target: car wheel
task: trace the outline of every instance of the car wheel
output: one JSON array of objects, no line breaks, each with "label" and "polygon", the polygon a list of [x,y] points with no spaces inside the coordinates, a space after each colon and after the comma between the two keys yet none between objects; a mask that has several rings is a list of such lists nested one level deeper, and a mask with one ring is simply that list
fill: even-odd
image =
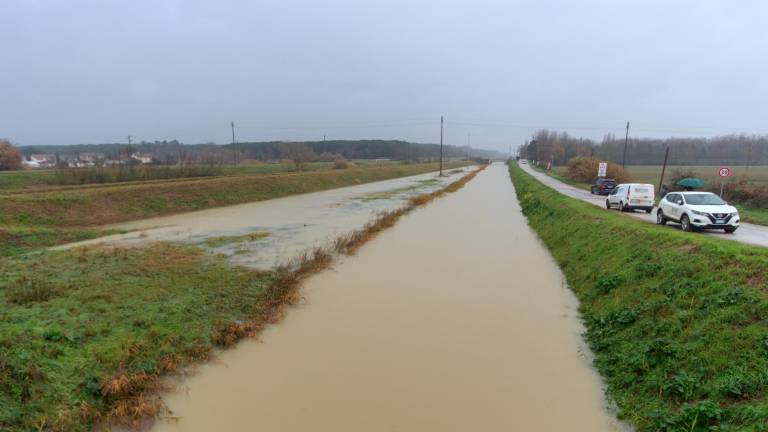
[{"label": "car wheel", "polygon": [[657,210],[656,220],[657,224],[661,225],[665,225],[667,221],[666,217],[663,214],[662,210],[660,209]]},{"label": "car wheel", "polygon": [[590,190],[590,192],[593,196],[594,195],[596,194],[595,189],[593,186]]},{"label": "car wheel", "polygon": [[683,215],[681,218],[680,225],[681,223],[681,229],[686,232],[691,232],[693,231],[693,227],[687,215]]},{"label": "car wheel", "polygon": [[610,210],[611,208],[610,202],[607,198],[606,202],[605,200],[606,208]]},{"label": "car wheel", "polygon": [[735,232],[736,231],[738,227],[725,227],[724,230],[725,232],[730,234]]},{"label": "car wheel", "polygon": [[646,212],[647,214],[651,214],[653,209],[651,208],[652,209],[647,209]]},{"label": "car wheel", "polygon": [[619,206],[619,211],[622,212],[626,212],[627,210],[623,202],[624,201],[620,201]]}]

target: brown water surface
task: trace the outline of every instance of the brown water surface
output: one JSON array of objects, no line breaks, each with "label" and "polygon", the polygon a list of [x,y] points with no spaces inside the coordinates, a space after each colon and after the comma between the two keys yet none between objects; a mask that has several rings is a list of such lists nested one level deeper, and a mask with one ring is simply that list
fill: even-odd
[{"label": "brown water surface", "polygon": [[259,341],[246,341],[221,355],[182,382],[183,390],[165,397],[177,420],[158,421],[154,431],[485,431],[619,431],[618,424],[605,410],[600,380],[585,358],[575,300],[564,286],[561,273],[520,212],[505,165],[493,165],[462,189],[414,212],[335,267],[308,280],[303,290],[304,302],[288,311],[285,320],[265,331]]}]

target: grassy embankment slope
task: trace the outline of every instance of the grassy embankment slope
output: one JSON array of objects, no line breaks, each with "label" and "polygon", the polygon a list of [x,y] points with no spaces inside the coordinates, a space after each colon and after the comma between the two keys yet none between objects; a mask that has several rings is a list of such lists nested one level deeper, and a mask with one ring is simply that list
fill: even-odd
[{"label": "grassy embankment slope", "polygon": [[[662,167],[658,166],[627,166],[627,173],[634,182],[654,184],[657,188]],[[768,226],[768,209],[735,204],[743,221]],[[670,177],[675,170],[681,169],[695,173],[697,177],[709,182],[717,182],[719,178],[716,173],[718,167],[710,166],[687,166],[681,167],[673,166],[667,168],[666,178]],[[768,184],[768,166],[754,166],[752,167],[731,167],[734,172],[747,173],[744,177],[757,184]],[[582,189],[589,190],[589,184],[576,182],[564,176],[567,167],[556,167],[549,171],[539,168],[535,169],[565,183]]]},{"label": "grassy embankment slope", "polygon": [[[92,238],[105,233],[98,230],[97,226],[149,217],[268,199],[419,174],[437,170],[437,164],[394,164],[338,170],[319,170],[311,172],[228,176],[204,178],[128,183],[62,189],[58,190],[0,195],[0,257],[19,254],[31,249]],[[467,165],[463,162],[452,162],[449,166]]]},{"label": "grassy embankment slope", "polygon": [[596,356],[595,364],[607,384],[607,395],[618,404],[620,417],[635,425],[639,431],[768,431],[768,268],[768,253],[763,249],[665,229],[618,215],[557,193],[512,164],[510,173],[523,209],[531,225],[549,248],[581,302],[581,310],[587,329],[586,337]]},{"label": "grassy embankment slope", "polygon": [[[78,432],[90,430],[95,422],[130,424],[156,415],[162,408],[156,396],[161,384],[160,377],[173,371],[179,366],[207,359],[214,348],[230,346],[243,337],[257,333],[267,324],[279,319],[281,308],[295,299],[296,288],[303,278],[329,265],[333,253],[349,253],[379,231],[393,224],[401,215],[441,194],[455,190],[470,179],[469,175],[439,192],[414,198],[409,207],[383,215],[361,230],[339,239],[331,247],[318,249],[298,258],[292,265],[266,272],[230,266],[220,257],[207,253],[205,244],[199,247],[159,243],[142,249],[132,248],[121,249],[94,247],[59,251],[41,250],[12,257],[0,258],[0,430],[13,432],[34,430]],[[330,173],[318,179],[315,173],[281,177],[287,184],[274,190],[281,192],[348,183],[431,170],[434,166],[409,166],[408,170],[353,172]],[[208,247],[238,239],[216,238]],[[311,184],[299,186],[294,183],[298,177]]]}]

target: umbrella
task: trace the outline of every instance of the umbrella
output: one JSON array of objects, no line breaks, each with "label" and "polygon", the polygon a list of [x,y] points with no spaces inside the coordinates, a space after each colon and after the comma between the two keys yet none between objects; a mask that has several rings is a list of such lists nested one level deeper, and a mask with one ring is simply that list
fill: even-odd
[{"label": "umbrella", "polygon": [[704,187],[705,183],[701,180],[696,178],[685,178],[678,181],[677,184],[678,185],[685,188],[699,188]]}]

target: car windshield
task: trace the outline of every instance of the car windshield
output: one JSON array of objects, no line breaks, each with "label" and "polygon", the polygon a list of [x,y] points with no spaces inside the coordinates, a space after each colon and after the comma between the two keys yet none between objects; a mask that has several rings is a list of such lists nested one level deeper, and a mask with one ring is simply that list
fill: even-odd
[{"label": "car windshield", "polygon": [[717,196],[713,194],[686,194],[685,197],[686,203],[690,205],[722,205],[726,203]]}]

